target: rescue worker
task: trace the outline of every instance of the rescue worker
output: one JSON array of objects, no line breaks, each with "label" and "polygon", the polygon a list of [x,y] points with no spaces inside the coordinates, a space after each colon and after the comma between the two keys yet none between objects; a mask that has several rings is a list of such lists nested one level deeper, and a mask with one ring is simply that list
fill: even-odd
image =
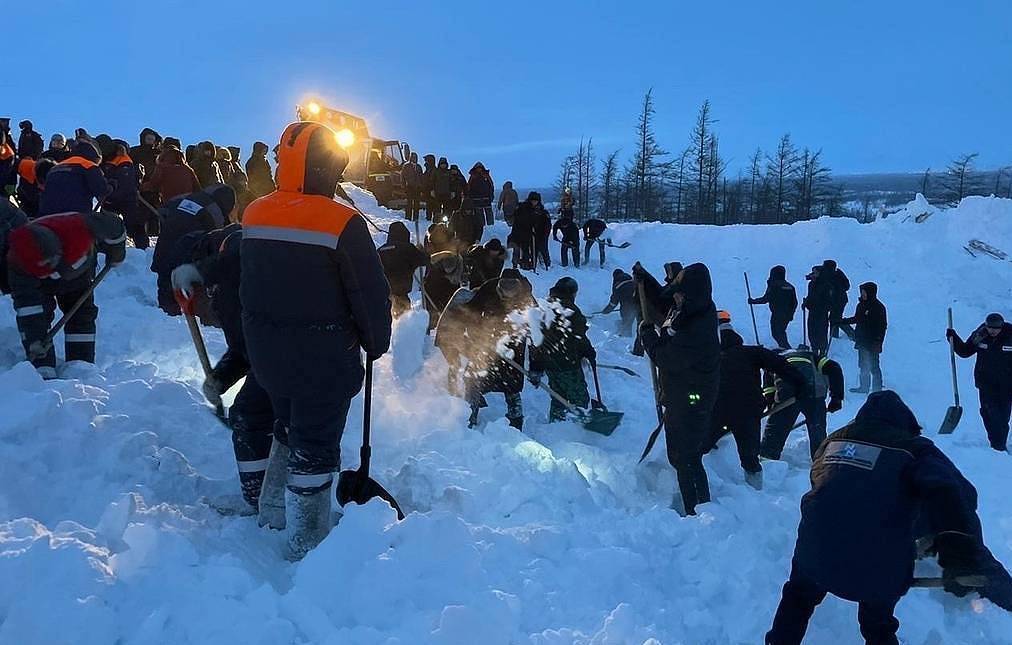
[{"label": "rescue worker", "polygon": [[712,300],[712,286],[708,267],[698,262],[683,269],[673,283],[674,306],[660,327],[644,320],[639,327],[640,343],[658,370],[664,410],[663,418],[668,459],[677,474],[678,488],[671,505],[681,515],[694,515],[696,506],[710,501],[708,480],[702,461],[702,444],[710,430],[711,417],[719,389],[720,346],[718,341],[716,308]]},{"label": "rescue worker", "polygon": [[830,318],[831,313],[834,309],[838,298],[835,293],[836,283],[832,275],[825,266],[815,266],[807,277],[808,283],[808,293],[801,306],[808,311],[807,327],[809,344],[815,352],[824,353],[828,351]]},{"label": "rescue worker", "polygon": [[50,159],[56,163],[60,163],[70,156],[67,146],[67,142],[65,136],[61,133],[54,133],[51,137],[49,147],[42,153],[41,158],[46,159]]},{"label": "rescue worker", "polygon": [[270,165],[267,159],[268,147],[264,142],[258,141],[253,144],[252,152],[245,165],[249,188],[257,198],[268,195],[275,190],[275,186]]},{"label": "rescue worker", "polygon": [[640,305],[638,301],[636,284],[631,275],[620,269],[614,269],[613,274],[613,285],[609,304],[602,310],[601,314],[608,314],[618,308],[620,312],[620,322],[618,328],[619,336],[631,336],[633,328],[637,324],[640,317]]},{"label": "rescue worker", "polygon": [[433,154],[428,154],[423,157],[424,162],[422,180],[422,189],[425,201],[426,215],[427,222],[437,221],[440,219],[433,215],[439,211],[439,206],[434,194],[434,176],[436,168],[436,158]]},{"label": "rescue worker", "polygon": [[[571,258],[575,269],[580,267],[580,258],[579,237],[580,229],[573,220],[572,209],[567,210],[563,209],[559,218],[552,227],[552,238],[561,244],[560,254],[561,266],[568,267],[569,263],[568,259]],[[558,239],[561,232],[562,238]]]},{"label": "rescue worker", "polygon": [[484,218],[479,209],[474,208],[474,204],[468,196],[462,200],[459,208],[450,215],[448,225],[451,234],[457,242],[457,250],[462,253],[480,241],[483,235],[484,225]]},{"label": "rescue worker", "polygon": [[[542,321],[542,343],[531,348],[530,365],[530,382],[537,387],[545,374],[547,374],[549,387],[572,405],[581,408],[587,408],[591,402],[582,365],[584,358],[592,363],[596,362],[596,352],[587,335],[588,327],[587,319],[575,302],[579,284],[573,278],[563,277],[549,290],[548,301],[550,308],[550,319],[547,325]],[[569,412],[561,403],[551,398],[548,422],[563,421]]]},{"label": "rescue worker", "polygon": [[541,196],[538,192],[532,191],[524,202],[519,205],[514,213],[511,230],[506,243],[512,250],[512,262],[513,268],[521,267],[526,270],[534,269],[534,254],[535,234],[539,210],[544,210],[541,204]]},{"label": "rescue worker", "polygon": [[794,286],[786,280],[786,268],[780,264],[771,268],[766,289],[763,295],[758,298],[749,299],[749,305],[755,305],[768,304],[770,311],[770,324],[771,336],[781,349],[791,349],[787,334],[787,327],[794,317],[796,313],[798,302]]},{"label": "rescue worker", "polygon": [[552,221],[550,213],[544,207],[540,202],[534,210],[534,265],[535,271],[539,260],[547,270],[551,268],[551,262],[548,245],[548,241],[552,232]]},{"label": "rescue worker", "polygon": [[465,177],[457,164],[451,164],[449,169],[451,178],[452,195],[448,211],[452,212],[461,208],[461,203],[466,194],[467,186],[467,178]]},{"label": "rescue worker", "polygon": [[277,191],[252,203],[245,212],[241,250],[241,299],[247,350],[254,375],[270,396],[275,416],[274,440],[259,502],[259,523],[276,528],[286,527],[290,557],[298,560],[327,536],[331,523],[331,487],[335,473],[340,467],[340,442],[352,397],[361,389],[364,373],[360,354],[363,349],[370,362],[387,352],[391,336],[390,292],[381,263],[365,222],[354,209],[333,199],[349,155],[337,145],[335,131],[317,122],[290,123],[280,138]]},{"label": "rescue worker", "polygon": [[592,218],[585,221],[583,225],[583,230],[585,243],[584,248],[584,264],[589,265],[590,251],[595,242],[598,246],[599,252],[599,266],[603,269],[605,262],[605,240],[601,237],[607,228],[606,222],[596,218]]},{"label": "rescue worker", "polygon": [[[41,185],[36,174],[36,170],[38,162],[30,158],[24,158],[17,161],[17,171],[18,181],[16,194],[18,203],[23,211],[31,218],[37,217],[41,192]],[[0,201],[9,201],[1,198]]]},{"label": "rescue worker", "polygon": [[1007,450],[1010,416],[1012,412],[1012,324],[1005,321],[1000,313],[990,313],[986,319],[964,342],[953,329],[947,329],[946,334],[956,354],[964,359],[975,356],[974,381],[978,390],[981,416],[991,447],[999,451]]},{"label": "rescue worker", "polygon": [[469,172],[469,176],[466,186],[466,195],[471,201],[484,225],[492,226],[494,220],[492,206],[495,190],[494,183],[489,172],[481,162],[476,162]]},{"label": "rescue worker", "polygon": [[228,424],[232,431],[232,440],[242,495],[253,513],[257,510],[271,447],[274,417],[270,399],[251,370],[242,327],[242,305],[240,299],[242,230],[240,224],[233,225],[207,233],[199,247],[205,252],[191,263],[181,265],[172,272],[172,287],[188,298],[194,298],[198,286],[214,292],[211,304],[224,332],[227,349],[203,384],[203,392],[212,404],[220,405],[221,397],[241,379],[246,378],[228,411]]},{"label": "rescue worker", "polygon": [[707,448],[714,446],[723,435],[729,433],[733,435],[746,483],[759,491],[763,485],[763,473],[759,457],[761,434],[761,421],[765,406],[762,383],[763,373],[777,376],[789,382],[796,391],[804,391],[805,381],[778,353],[757,345],[745,345],[744,340],[732,326],[730,314],[721,310],[718,315],[721,352],[720,357],[720,381],[719,392],[713,414],[710,439],[706,443]]},{"label": "rescue worker", "polygon": [[[812,351],[803,344],[796,349],[784,352],[783,356],[805,384],[801,390],[787,379],[777,376],[768,393],[774,394],[774,404],[786,403],[789,399],[794,398],[794,403],[779,410],[768,417],[760,448],[760,455],[767,459],[780,459],[786,440],[799,415],[803,413],[808,433],[810,453],[813,457],[826,436],[827,412],[832,413],[841,410],[844,397],[844,378],[842,369],[835,361]],[[826,402],[827,393],[830,398],[828,406]]]},{"label": "rescue worker", "polygon": [[62,312],[68,312],[82,297],[84,302],[64,326],[65,356],[67,361],[95,362],[96,324],[98,312],[93,293],[88,293],[94,279],[98,252],[103,253],[110,265],[120,264],[125,258],[125,229],[118,214],[89,211],[82,213],[62,213],[36,219],[11,231],[8,237],[8,272],[17,325],[27,357],[44,378],[56,378],[56,354],[52,343],[44,341],[58,305]]},{"label": "rescue worker", "polygon": [[499,277],[505,264],[506,256],[506,250],[498,238],[494,238],[482,245],[476,245],[470,248],[465,256],[465,272],[468,283],[472,289],[476,288],[486,281]]},{"label": "rescue worker", "polygon": [[232,188],[223,184],[214,184],[200,191],[188,194],[168,201],[159,209],[161,224],[161,233],[157,239],[152,258],[151,271],[157,274],[158,302],[161,309],[171,316],[178,316],[182,312],[174,296],[171,281],[171,272],[180,264],[185,262],[183,255],[189,254],[189,248],[181,254],[177,247],[187,235],[196,232],[205,232],[222,228],[230,221],[230,214],[235,206],[235,194]]},{"label": "rescue worker", "polygon": [[195,155],[191,165],[202,188],[205,188],[214,184],[225,183],[218,163],[216,160],[217,151],[213,143],[209,141],[204,141],[197,144],[195,151]]},{"label": "rescue worker", "polygon": [[139,201],[140,171],[128,155],[126,142],[118,140],[113,142],[113,157],[103,160],[101,168],[110,187],[110,192],[104,203],[103,208],[121,215],[128,235],[133,241],[136,248],[144,250],[150,245],[146,227],[146,217],[139,210]]},{"label": "rescue worker", "polygon": [[462,258],[458,255],[450,251],[442,251],[432,255],[430,259],[430,268],[426,272],[423,282],[423,303],[428,314],[428,332],[436,328],[440,316],[454,294],[461,286],[463,281],[464,265]]},{"label": "rescue worker", "polygon": [[[801,500],[801,518],[790,572],[770,630],[765,636],[765,645],[800,645],[814,611],[828,593],[858,604],[858,621],[864,642],[875,645],[899,644],[894,608],[910,587],[917,553],[915,523],[926,516],[937,531],[933,544],[947,589],[958,587],[957,576],[991,573],[979,564],[989,555],[980,538],[980,521],[976,513],[976,491],[953,464],[930,440],[919,435],[921,428],[914,414],[893,391],[882,391],[870,395],[852,422],[829,436],[815,455],[811,471],[812,488]],[[1007,571],[988,576],[988,588],[1008,578]]]},{"label": "rescue worker", "polygon": [[405,213],[405,218],[411,221],[417,221],[420,210],[420,202],[422,195],[422,182],[423,180],[422,169],[418,161],[418,157],[417,153],[411,152],[408,160],[403,163],[401,167],[401,175],[405,193],[406,200]]},{"label": "rescue worker", "polygon": [[425,252],[430,255],[444,251],[449,251],[456,254],[457,248],[457,243],[453,238],[446,223],[442,222],[434,222],[428,226],[423,245]]},{"label": "rescue worker", "polygon": [[450,171],[449,164],[445,157],[441,157],[438,163],[431,173],[430,178],[431,185],[428,196],[432,199],[432,207],[430,214],[435,213],[437,222],[443,220],[452,209],[453,201],[456,196],[454,190],[454,179]]},{"label": "rescue worker", "polygon": [[525,361],[526,347],[529,330],[515,327],[508,318],[511,313],[535,305],[530,282],[515,269],[506,269],[499,278],[487,281],[479,287],[465,307],[469,310],[463,318],[465,324],[464,333],[468,340],[465,355],[468,361],[464,376],[466,398],[471,408],[469,427],[477,426],[479,409],[486,406],[484,394],[492,392],[503,393],[506,404],[506,417],[512,427],[522,431],[524,417],[521,395],[524,379],[522,374],[503,360],[500,350],[504,347],[515,362],[523,367]]},{"label": "rescue worker", "polygon": [[[838,326],[855,341],[855,346],[858,351],[860,378],[859,386],[850,390],[853,393],[867,393],[882,390],[882,375],[880,360],[887,328],[887,309],[878,298],[878,285],[872,281],[860,285],[860,299],[853,316],[838,321]],[[847,325],[854,325],[853,332]]]},{"label": "rescue worker", "polygon": [[24,159],[38,160],[41,156],[43,152],[44,145],[42,136],[38,132],[34,131],[32,122],[28,120],[24,120],[19,123],[20,134],[17,145],[17,158]]},{"label": "rescue worker", "polygon": [[0,293],[5,294],[10,293],[10,288],[7,257],[9,248],[9,235],[15,229],[26,224],[29,220],[25,213],[8,200],[0,199]]},{"label": "rescue worker", "polygon": [[438,320],[435,324],[434,346],[438,347],[448,365],[447,380],[447,391],[453,396],[459,396],[463,393],[461,381],[462,366],[461,359],[469,355],[470,342],[466,334],[468,327],[474,328],[477,314],[466,306],[473,297],[476,289],[460,288],[452,293],[441,313],[438,314]]},{"label": "rescue worker", "polygon": [[498,201],[498,208],[503,213],[503,217],[508,226],[512,226],[514,213],[519,203],[519,198],[515,189],[511,181],[506,181],[503,185]]},{"label": "rescue worker", "polygon": [[99,166],[101,158],[95,146],[87,140],[79,140],[73,147],[71,157],[53,167],[47,175],[44,189],[40,198],[39,211],[40,216],[58,213],[77,212],[92,212],[96,199],[100,205],[109,192],[109,186]]},{"label": "rescue worker", "polygon": [[839,334],[840,330],[838,322],[842,317],[844,311],[849,300],[848,293],[851,286],[848,278],[844,272],[839,268],[835,260],[825,260],[823,264],[823,271],[828,273],[833,286],[832,293],[832,302],[830,312],[830,325],[832,338],[839,338]]},{"label": "rescue worker", "polygon": [[389,228],[386,243],[377,249],[384,273],[389,284],[392,315],[396,318],[411,308],[409,295],[413,288],[414,275],[418,268],[426,265],[428,259],[422,250],[411,243],[409,230],[402,222],[394,221]]}]

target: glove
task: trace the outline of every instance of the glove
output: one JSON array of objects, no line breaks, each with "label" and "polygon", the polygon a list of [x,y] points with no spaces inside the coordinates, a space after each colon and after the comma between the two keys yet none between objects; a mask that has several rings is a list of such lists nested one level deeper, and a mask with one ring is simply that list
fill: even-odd
[{"label": "glove", "polygon": [[842,400],[837,398],[832,398],[829,402],[827,406],[827,412],[834,413],[842,409]]},{"label": "glove", "polygon": [[747,303],[750,305],[754,305],[758,304],[755,299],[751,298],[748,298]]},{"label": "glove", "polygon": [[124,241],[123,243],[115,245],[106,249],[104,252],[106,263],[114,266],[124,263],[126,256],[126,246]]},{"label": "glove", "polygon": [[951,328],[948,328],[945,335],[947,340],[951,341],[955,339],[957,335],[955,330]]},{"label": "glove", "polygon": [[220,380],[212,374],[206,378],[202,386],[203,393],[207,400],[216,406],[221,404],[221,394],[223,394],[225,389]]},{"label": "glove", "polygon": [[203,278],[195,265],[191,263],[181,265],[172,271],[171,278],[171,283],[174,290],[180,292],[187,298],[192,298],[195,285],[203,285]]},{"label": "glove", "polygon": [[541,382],[543,378],[543,373],[539,371],[528,371],[528,379],[531,384],[536,387],[540,387]]}]

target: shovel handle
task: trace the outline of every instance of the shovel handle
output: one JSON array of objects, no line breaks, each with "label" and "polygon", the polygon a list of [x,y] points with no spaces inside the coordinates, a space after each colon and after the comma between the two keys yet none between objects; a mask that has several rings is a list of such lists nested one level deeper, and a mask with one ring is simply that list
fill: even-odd
[{"label": "shovel handle", "polygon": [[51,329],[41,341],[41,347],[42,355],[35,358],[40,358],[46,354],[52,345],[53,340],[56,336],[66,325],[84,303],[93,293],[101,281],[106,277],[113,267],[112,265],[106,264],[93,280],[91,284],[72,306]]},{"label": "shovel handle", "polygon": [[[954,344],[954,341],[950,339],[949,343],[950,353],[950,363],[955,407],[960,407],[957,375]],[[953,329],[953,314],[951,306],[948,310],[948,328]]]},{"label": "shovel handle", "polygon": [[[954,581],[963,587],[972,588],[982,588],[988,585],[988,581],[987,576],[981,575],[968,575],[964,576],[957,576]],[[945,583],[943,577],[916,577],[912,580],[911,587],[918,588],[943,588]]]},{"label": "shovel handle", "polygon": [[[572,413],[579,415],[581,411],[568,401],[549,387],[547,384],[541,383],[537,387],[544,390],[554,399]],[[500,356],[506,363],[518,371],[529,379],[530,373],[510,357],[504,356]]]}]

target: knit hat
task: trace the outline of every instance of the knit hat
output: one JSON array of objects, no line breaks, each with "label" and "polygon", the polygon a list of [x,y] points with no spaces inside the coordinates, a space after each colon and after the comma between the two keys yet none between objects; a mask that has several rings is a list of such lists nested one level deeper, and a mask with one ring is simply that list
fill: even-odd
[{"label": "knit hat", "polygon": [[225,184],[215,183],[204,188],[204,192],[210,195],[221,210],[223,214],[226,218],[235,206],[236,200],[235,190],[232,187]]},{"label": "knit hat", "polygon": [[1005,321],[1002,315],[998,313],[992,313],[987,316],[985,323],[987,327],[995,329],[1000,329],[1004,326]]}]

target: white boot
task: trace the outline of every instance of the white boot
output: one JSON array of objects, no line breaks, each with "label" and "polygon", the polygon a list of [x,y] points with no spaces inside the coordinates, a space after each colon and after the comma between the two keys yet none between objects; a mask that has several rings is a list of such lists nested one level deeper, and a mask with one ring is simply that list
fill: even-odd
[{"label": "white boot", "polygon": [[285,494],[289,559],[293,561],[301,560],[306,554],[320,544],[327,536],[331,528],[331,487],[327,486],[321,490],[308,494],[295,493],[287,489]]},{"label": "white boot", "polygon": [[258,526],[266,526],[272,529],[281,530],[286,527],[285,498],[285,490],[290,449],[275,439],[272,444],[267,467],[259,499]]},{"label": "white boot", "polygon": [[763,472],[760,470],[755,472],[751,472],[745,471],[745,479],[746,483],[757,491],[761,491],[763,488]]}]

